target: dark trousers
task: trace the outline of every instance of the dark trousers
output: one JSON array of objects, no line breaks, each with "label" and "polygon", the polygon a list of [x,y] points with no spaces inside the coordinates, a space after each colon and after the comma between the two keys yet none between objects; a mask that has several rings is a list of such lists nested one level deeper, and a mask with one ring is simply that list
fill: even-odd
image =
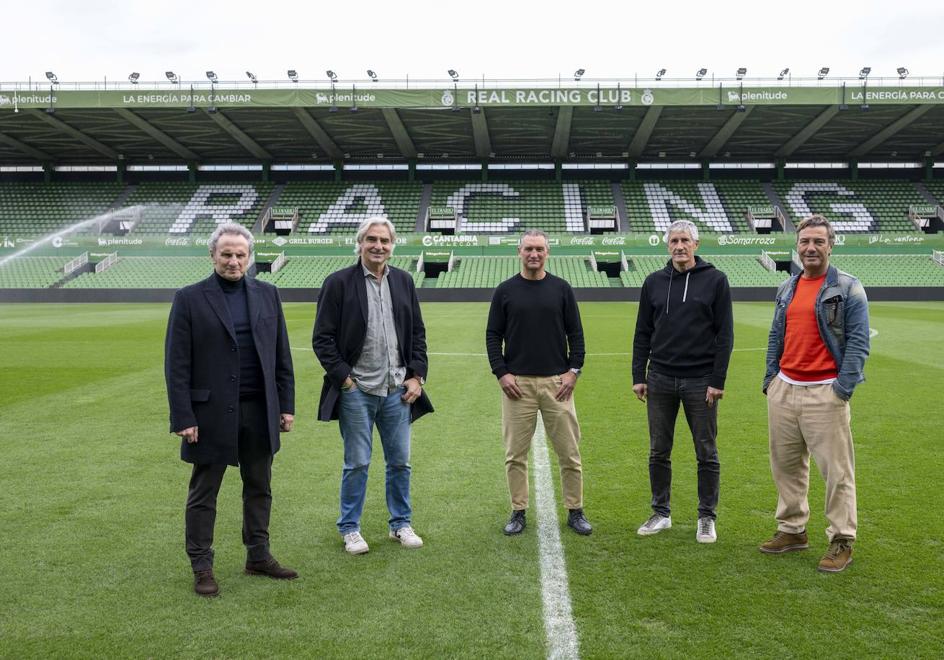
[{"label": "dark trousers", "polygon": [[714,518],[719,495],[720,467],[716,442],[718,401],[710,408],[705,401],[709,377],[691,378],[677,378],[650,371],[647,378],[648,395],[647,406],[650,437],[649,471],[652,494],[652,507],[655,513],[665,516],[670,516],[671,470],[671,458],[676,420],[681,403],[692,435],[697,462],[698,494],[699,501],[698,516]]},{"label": "dark trousers", "polygon": [[[270,488],[272,457],[268,435],[265,399],[253,399],[240,401],[240,412],[238,446],[240,475],[242,479],[243,519],[242,538],[247,550],[247,561],[260,561],[270,558],[268,530],[272,500]],[[213,541],[217,499],[227,464],[194,464],[190,481],[185,513],[185,532],[186,550],[194,571],[209,570],[213,565]]]}]

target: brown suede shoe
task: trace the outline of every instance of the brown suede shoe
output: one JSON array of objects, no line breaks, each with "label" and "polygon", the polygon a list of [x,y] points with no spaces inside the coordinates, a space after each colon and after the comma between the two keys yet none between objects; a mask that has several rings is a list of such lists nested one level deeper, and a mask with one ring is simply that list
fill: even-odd
[{"label": "brown suede shoe", "polygon": [[247,561],[245,568],[245,573],[249,575],[265,575],[275,579],[294,579],[298,577],[298,573],[291,569],[281,566],[275,559],[271,558],[261,561]]},{"label": "brown suede shoe", "polygon": [[759,548],[759,551],[770,554],[779,554],[806,549],[809,547],[807,535],[805,531],[797,534],[794,534],[781,531],[777,531],[774,537],[764,542]]},{"label": "brown suede shoe", "polygon": [[826,553],[821,559],[818,566],[818,571],[834,573],[843,571],[852,561],[852,541],[848,539],[834,539],[830,544]]},{"label": "brown suede shoe", "polygon": [[219,595],[219,587],[215,579],[212,569],[194,572],[194,590],[196,594],[205,597],[214,597]]}]

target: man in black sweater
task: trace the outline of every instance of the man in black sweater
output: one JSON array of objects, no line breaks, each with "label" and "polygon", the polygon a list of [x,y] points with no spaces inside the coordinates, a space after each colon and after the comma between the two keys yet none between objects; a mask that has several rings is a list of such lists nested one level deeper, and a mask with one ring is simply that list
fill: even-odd
[{"label": "man in black sweater", "polygon": [[503,531],[506,535],[520,534],[525,528],[529,492],[528,479],[528,456],[539,410],[548,436],[558,456],[564,501],[569,512],[568,525],[579,534],[589,535],[593,530],[583,514],[581,460],[578,445],[580,434],[572,393],[584,361],[584,340],[579,311],[572,288],[566,281],[545,271],[545,265],[549,250],[547,236],[543,231],[529,230],[520,238],[518,251],[522,266],[520,274],[501,283],[494,291],[486,331],[486,345],[490,364],[502,390],[502,427],[506,453],[506,472],[513,512]]},{"label": "man in black sweater", "polygon": [[726,275],[695,255],[698,245],[698,229],[693,223],[683,220],[672,223],[666,232],[666,240],[671,258],[666,267],[649,275],[642,286],[633,346],[632,371],[634,392],[639,400],[647,403],[650,438],[649,466],[653,514],[638,530],[639,535],[652,535],[670,527],[671,453],[678,410],[681,402],[692,434],[698,467],[698,518],[696,541],[711,544],[716,540],[715,522],[720,470],[716,443],[717,429],[717,402],[723,397],[726,374],[733,345],[733,316],[730,291]]}]

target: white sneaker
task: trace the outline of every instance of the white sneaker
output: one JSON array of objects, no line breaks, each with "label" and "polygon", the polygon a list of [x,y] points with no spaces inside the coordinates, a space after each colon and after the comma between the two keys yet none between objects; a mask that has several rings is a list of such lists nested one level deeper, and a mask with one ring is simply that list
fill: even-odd
[{"label": "white sneaker", "polygon": [[359,531],[354,531],[343,536],[346,552],[353,555],[358,555],[367,553],[369,549],[368,545],[361,535]]},{"label": "white sneaker", "polygon": [[671,528],[672,524],[670,517],[666,517],[659,514],[653,514],[643,525],[638,528],[637,534],[643,536],[653,535],[658,533],[663,530]]},{"label": "white sneaker", "polygon": [[410,548],[419,548],[423,546],[423,541],[409,525],[395,530],[390,531],[389,536],[392,540],[396,540],[400,542],[403,547]]},{"label": "white sneaker", "polygon": [[717,536],[715,528],[715,520],[707,517],[698,518],[696,537],[697,542],[702,543],[713,543],[717,540]]}]

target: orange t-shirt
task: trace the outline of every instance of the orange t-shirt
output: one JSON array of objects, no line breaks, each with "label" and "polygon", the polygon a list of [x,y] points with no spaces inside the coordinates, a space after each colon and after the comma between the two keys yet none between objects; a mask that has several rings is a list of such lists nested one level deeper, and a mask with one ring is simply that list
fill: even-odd
[{"label": "orange t-shirt", "polygon": [[837,376],[838,370],[834,359],[820,336],[815,314],[815,301],[827,275],[813,279],[799,278],[794,295],[786,312],[786,324],[783,355],[780,360],[780,368],[784,375],[794,380],[811,382],[828,380]]}]

